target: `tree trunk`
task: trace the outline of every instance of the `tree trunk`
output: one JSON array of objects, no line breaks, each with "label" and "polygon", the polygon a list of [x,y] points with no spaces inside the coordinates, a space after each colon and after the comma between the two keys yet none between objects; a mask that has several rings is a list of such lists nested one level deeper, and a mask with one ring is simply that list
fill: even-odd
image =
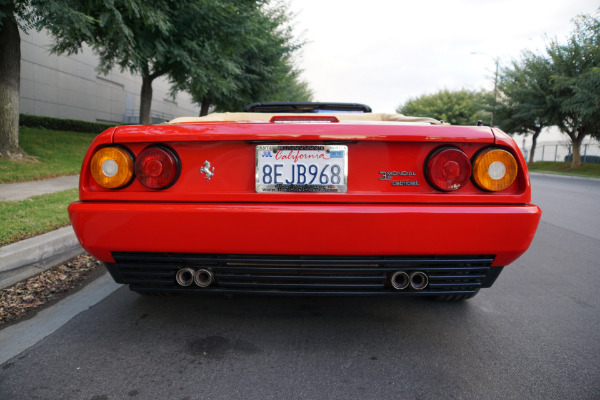
[{"label": "tree trunk", "polygon": [[18,139],[19,129],[19,105],[20,75],[20,35],[10,2],[9,5],[4,6],[2,10],[6,16],[4,17],[0,26],[0,157],[12,159],[21,159],[25,156],[20,148]]},{"label": "tree trunk", "polygon": [[539,129],[536,128],[532,137],[532,144],[530,153],[529,158],[529,163],[533,163],[534,161],[534,156],[536,148],[538,136],[539,136],[543,128],[544,127],[540,127]]},{"label": "tree trunk", "polygon": [[139,123],[142,124],[151,124],[150,116],[151,112],[152,94],[152,82],[154,78],[150,76],[146,69],[145,71],[142,72],[142,84],[140,104]]},{"label": "tree trunk", "polygon": [[211,104],[211,100],[209,98],[205,97],[202,100],[200,114],[200,116],[206,116],[208,113],[209,108]]},{"label": "tree trunk", "polygon": [[573,157],[572,161],[571,168],[574,168],[579,166],[582,165],[581,158],[580,148],[584,137],[585,137],[585,133],[581,132],[576,132],[576,135],[575,140],[572,140],[573,152]]}]

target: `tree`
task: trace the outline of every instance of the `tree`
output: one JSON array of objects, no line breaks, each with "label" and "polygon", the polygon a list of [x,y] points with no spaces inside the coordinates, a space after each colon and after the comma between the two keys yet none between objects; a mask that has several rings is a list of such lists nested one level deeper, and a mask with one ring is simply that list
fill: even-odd
[{"label": "tree", "polygon": [[551,82],[552,88],[551,101],[558,106],[552,114],[552,122],[571,139],[573,154],[572,168],[581,165],[580,148],[584,138],[589,135],[600,137],[600,20],[591,16],[580,16],[575,21],[575,28],[571,36],[563,44],[554,39],[547,47],[546,51],[551,67]]},{"label": "tree", "polygon": [[[251,78],[228,93],[220,97],[206,93],[202,98],[202,102],[201,115],[206,115],[211,104],[218,111],[222,112],[229,111],[242,111],[245,105],[256,102],[279,101],[283,102],[294,101],[312,101],[313,94],[307,83],[299,78],[300,72],[286,62],[278,66],[269,67],[258,73],[254,74],[250,74]],[[243,82],[243,76],[248,71],[243,71],[235,82]],[[192,96],[195,101],[196,97],[192,91]]]},{"label": "tree", "polygon": [[520,61],[514,61],[511,66],[502,70],[499,80],[498,90],[500,94],[499,99],[495,104],[496,114],[496,123],[499,128],[510,134],[532,134],[532,146],[528,161],[533,163],[537,140],[543,128],[548,126],[548,122],[553,111],[557,108],[551,101],[550,66],[549,61],[533,53],[527,51],[523,53]]},{"label": "tree", "polygon": [[463,89],[458,91],[443,90],[433,94],[412,98],[398,108],[397,112],[406,115],[430,117],[446,121],[454,125],[476,125],[479,120],[489,120],[491,114],[485,111],[485,93]]},{"label": "tree", "polygon": [[276,79],[278,86],[268,97],[264,97],[267,101],[282,102],[294,101],[305,102],[309,102],[313,100],[313,93],[308,84],[308,83],[300,78],[300,71],[292,68],[281,77]]},{"label": "tree", "polygon": [[[27,155],[19,148],[18,134],[20,74],[20,35],[19,28],[23,30],[48,28],[56,32],[62,29],[74,33],[70,40],[80,46],[83,41],[88,39],[93,34],[89,27],[98,22],[77,7],[79,2],[75,0],[0,0],[0,157],[5,157],[11,159],[23,159]],[[142,2],[138,0],[121,0],[132,9],[137,9]],[[114,1],[96,1],[109,12]],[[80,27],[79,31],[70,28]]]},{"label": "tree", "polygon": [[83,43],[87,43],[100,58],[99,71],[106,73],[116,64],[134,74],[140,74],[142,78],[140,109],[140,123],[149,123],[152,97],[152,83],[154,79],[167,73],[175,60],[174,53],[181,48],[173,48],[170,36],[178,28],[174,24],[180,11],[179,2],[174,2],[171,10],[167,1],[159,0],[144,1],[136,0],[116,0],[112,1],[94,0],[83,2],[75,0],[64,0],[74,10],[89,17],[82,23],[76,25],[67,20],[61,20],[57,14],[61,10],[51,9],[47,18],[57,19],[58,23],[47,27],[57,41],[52,50],[57,53],[73,54],[81,50]]},{"label": "tree", "polygon": [[[21,54],[20,49],[20,29],[24,31],[40,26],[40,19],[43,12],[43,7],[38,8],[37,3],[45,3],[41,0],[0,0],[0,157],[16,160],[24,159],[27,155],[19,148],[19,117]],[[65,17],[74,17],[65,12]],[[57,1],[56,8],[60,6]],[[48,19],[49,24],[52,19]]]},{"label": "tree", "polygon": [[239,90],[232,96],[224,97],[215,101],[215,105],[218,110],[241,110],[244,105],[254,102],[269,101],[310,101],[313,97],[307,83],[300,80],[300,72],[293,65],[293,54],[302,47],[303,43],[299,43],[294,40],[290,25],[294,15],[287,12],[286,3],[279,3],[274,7],[263,6],[258,14],[254,25],[255,31],[248,36],[254,37],[254,45],[244,47],[240,55],[240,73],[232,78],[239,83]]},{"label": "tree", "polygon": [[[249,23],[246,17],[262,5],[262,0],[179,0],[174,2],[169,0],[92,0],[84,2],[77,0],[62,0],[70,3],[71,8],[88,17],[84,24],[53,23],[49,28],[57,42],[53,49],[57,53],[77,53],[85,41],[100,57],[100,71],[107,72],[116,65],[142,77],[140,112],[140,123],[149,123],[152,97],[152,82],[158,77],[168,75],[172,78],[195,74],[207,77],[216,69],[229,74],[237,68],[229,57],[235,47],[240,46]],[[50,18],[56,19],[60,16],[50,13]]]},{"label": "tree", "polygon": [[18,137],[19,105],[20,71],[20,36],[17,18],[25,13],[25,6],[12,1],[0,0],[0,157],[15,159],[23,158],[24,154],[19,146]]},{"label": "tree", "polygon": [[299,79],[299,73],[293,66],[291,59],[293,52],[300,48],[301,44],[295,42],[288,25],[291,18],[284,3],[279,3],[277,7],[270,7],[265,2],[259,7],[248,11],[244,18],[247,28],[229,48],[226,66],[219,64],[219,60],[213,60],[213,64],[201,69],[197,69],[190,74],[179,74],[174,77],[174,91],[185,90],[191,93],[193,101],[201,105],[200,115],[206,115],[210,106],[222,111],[231,111],[242,110],[245,104],[260,101],[266,101],[284,98],[288,101],[309,101],[312,95],[307,85]]}]

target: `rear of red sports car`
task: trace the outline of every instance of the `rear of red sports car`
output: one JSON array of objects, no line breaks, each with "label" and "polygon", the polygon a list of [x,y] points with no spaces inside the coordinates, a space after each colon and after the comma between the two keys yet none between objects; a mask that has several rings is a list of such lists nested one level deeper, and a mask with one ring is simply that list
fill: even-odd
[{"label": "rear of red sports car", "polygon": [[433,120],[397,121],[384,115],[220,114],[162,125],[113,127],[97,137],[84,159],[80,181],[80,200],[69,207],[72,224],[83,247],[106,265],[115,280],[139,292],[183,292],[323,295],[427,295],[449,300],[465,299],[492,285],[503,268],[526,251],[534,236],[542,211],[530,202],[530,184],[525,163],[513,140],[501,131],[487,127],[448,126]]}]

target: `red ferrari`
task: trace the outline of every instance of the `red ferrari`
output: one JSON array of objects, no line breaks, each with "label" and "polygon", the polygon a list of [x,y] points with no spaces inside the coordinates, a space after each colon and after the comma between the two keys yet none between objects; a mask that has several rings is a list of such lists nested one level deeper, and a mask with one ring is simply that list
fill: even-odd
[{"label": "red ferrari", "polygon": [[474,296],[482,288],[490,287],[504,268],[527,250],[538,226],[542,210],[530,203],[531,189],[526,164],[514,141],[499,129],[482,126],[452,126],[433,119],[371,113],[367,106],[352,104],[296,103],[260,103],[249,106],[248,112],[212,114],[205,117],[177,119],[162,125],[114,127],[97,136],[86,154],[80,176],[80,200],[69,207],[72,224],[82,246],[105,265],[115,280],[140,293],[173,292],[289,294],[296,295],[430,295],[442,300],[462,300]]}]

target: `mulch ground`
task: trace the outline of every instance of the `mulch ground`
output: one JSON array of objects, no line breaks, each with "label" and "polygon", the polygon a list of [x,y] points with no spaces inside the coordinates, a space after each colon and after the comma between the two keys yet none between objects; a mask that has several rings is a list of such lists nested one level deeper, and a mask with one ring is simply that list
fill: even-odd
[{"label": "mulch ground", "polygon": [[104,272],[104,268],[97,268],[102,265],[98,260],[86,253],[60,265],[52,268],[10,287],[0,290],[0,328],[19,321],[33,315],[42,308],[51,304],[84,286],[88,282],[97,277]]}]

